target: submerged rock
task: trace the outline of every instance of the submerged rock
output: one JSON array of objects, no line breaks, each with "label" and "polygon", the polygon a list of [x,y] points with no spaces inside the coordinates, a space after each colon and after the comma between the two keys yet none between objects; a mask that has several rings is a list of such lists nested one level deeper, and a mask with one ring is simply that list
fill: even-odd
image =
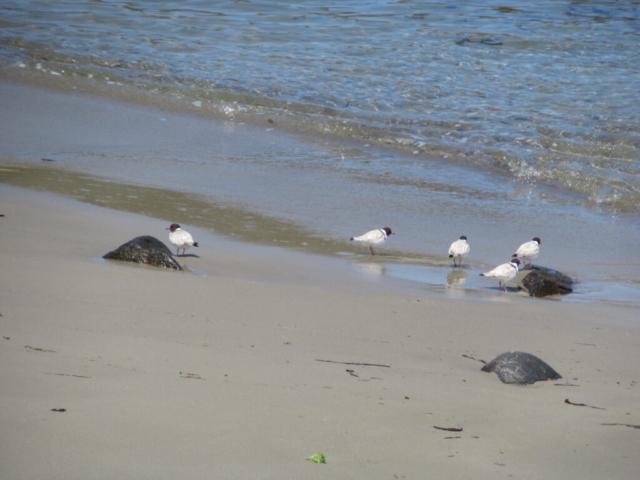
[{"label": "submerged rock", "polygon": [[508,384],[532,384],[538,381],[554,380],[562,378],[555,370],[546,363],[537,357],[531,354],[523,352],[512,351],[501,354],[485,365],[481,370],[485,372],[495,372],[502,382]]},{"label": "submerged rock", "polygon": [[552,295],[565,295],[573,292],[572,286],[574,282],[570,277],[555,270],[548,268],[537,266],[532,266],[532,270],[522,279],[522,283],[529,293],[530,296],[537,297],[542,297]]},{"label": "submerged rock", "polygon": [[478,38],[465,36],[455,40],[455,43],[459,45],[464,45],[468,43],[480,43],[493,46],[503,45],[502,40],[495,38]]},{"label": "submerged rock", "polygon": [[133,239],[103,256],[106,259],[132,262],[173,269],[182,270],[181,266],[173,257],[171,252],[164,243],[151,236],[141,236]]}]

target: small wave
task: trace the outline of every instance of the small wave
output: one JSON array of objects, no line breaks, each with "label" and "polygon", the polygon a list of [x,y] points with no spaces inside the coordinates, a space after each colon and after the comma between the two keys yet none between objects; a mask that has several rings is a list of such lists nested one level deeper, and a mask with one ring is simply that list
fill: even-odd
[{"label": "small wave", "polygon": [[556,187],[583,198],[583,204],[591,209],[615,212],[640,212],[640,128],[631,122],[626,129],[620,129],[620,123],[595,119],[600,130],[586,135],[581,129],[560,130],[540,125],[535,114],[515,115],[504,120],[503,124],[495,125],[480,110],[468,114],[464,120],[404,118],[400,111],[372,112],[347,102],[341,105],[327,106],[320,99],[312,98],[305,102],[280,98],[277,92],[257,92],[187,77],[176,77],[166,66],[99,59],[91,56],[74,56],[51,51],[41,44],[15,39],[2,39],[3,52],[0,58],[5,69],[18,67],[35,74],[39,73],[71,80],[90,80],[95,85],[118,86],[152,95],[158,103],[184,101],[184,110],[198,110],[197,114],[250,123],[273,122],[279,129],[320,138],[338,143],[347,142],[389,149],[401,156],[415,157],[422,161],[439,160],[463,167],[489,169],[515,181]]}]

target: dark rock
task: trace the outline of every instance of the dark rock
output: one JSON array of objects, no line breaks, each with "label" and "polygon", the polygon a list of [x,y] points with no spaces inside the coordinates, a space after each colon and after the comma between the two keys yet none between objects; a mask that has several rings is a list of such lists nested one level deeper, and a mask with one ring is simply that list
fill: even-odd
[{"label": "dark rock", "polygon": [[531,354],[523,352],[512,351],[501,354],[480,369],[485,372],[495,372],[502,382],[508,384],[532,384],[538,381],[554,380],[562,378],[555,370],[546,363],[537,357]]},{"label": "dark rock", "polygon": [[555,270],[548,268],[537,266],[533,266],[531,271],[522,279],[522,283],[529,293],[530,296],[537,297],[542,297],[552,295],[562,295],[574,292],[572,286],[574,282],[570,277]]},{"label": "dark rock", "polygon": [[487,45],[496,46],[503,45],[502,41],[496,38],[472,38],[465,36],[455,40],[455,43],[459,45],[464,45],[468,43],[479,43]]},{"label": "dark rock", "polygon": [[166,245],[154,237],[150,236],[141,236],[133,239],[103,256],[106,259],[132,262],[173,269],[182,270],[182,268],[173,257],[171,252]]}]

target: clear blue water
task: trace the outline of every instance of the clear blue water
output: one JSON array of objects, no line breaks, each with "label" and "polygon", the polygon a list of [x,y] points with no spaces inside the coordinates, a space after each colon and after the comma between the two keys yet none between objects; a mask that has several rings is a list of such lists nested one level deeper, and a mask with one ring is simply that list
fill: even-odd
[{"label": "clear blue water", "polygon": [[596,1],[539,1],[529,6],[514,1],[436,2],[385,0],[328,2],[304,0],[297,2],[259,1],[51,1],[6,0],[0,5],[2,61],[37,61],[34,44],[68,55],[78,67],[112,70],[114,74],[158,86],[176,86],[235,100],[237,105],[258,114],[278,114],[289,119],[291,128],[383,143],[413,154],[497,170],[514,180],[554,185],[576,195],[590,208],[621,212],[640,212],[640,111],[636,105],[640,84],[640,7],[636,2]]}]

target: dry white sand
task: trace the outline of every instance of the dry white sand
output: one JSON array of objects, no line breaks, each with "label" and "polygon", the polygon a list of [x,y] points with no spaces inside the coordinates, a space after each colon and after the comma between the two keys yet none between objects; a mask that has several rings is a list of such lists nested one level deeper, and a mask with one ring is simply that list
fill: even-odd
[{"label": "dry white sand", "polygon": [[[426,478],[635,479],[640,471],[640,336],[637,309],[608,305],[591,305],[538,300],[496,293],[494,302],[412,296],[355,285],[351,279],[331,281],[331,272],[313,268],[318,262],[276,252],[235,245],[196,230],[201,247],[183,261],[195,271],[175,272],[95,259],[137,235],[152,234],[163,240],[164,221],[89,206],[67,199],[0,185],[0,342],[0,462],[3,479],[177,479],[422,479]],[[563,375],[563,380],[524,387],[505,385],[463,354],[487,360],[507,350],[522,350],[540,356]],[[328,458],[325,465],[312,464],[304,458],[321,451]],[[369,366],[323,362],[319,360],[387,365]],[[462,428],[460,432],[437,430],[433,426]],[[567,405],[564,399],[589,406]]]}]

